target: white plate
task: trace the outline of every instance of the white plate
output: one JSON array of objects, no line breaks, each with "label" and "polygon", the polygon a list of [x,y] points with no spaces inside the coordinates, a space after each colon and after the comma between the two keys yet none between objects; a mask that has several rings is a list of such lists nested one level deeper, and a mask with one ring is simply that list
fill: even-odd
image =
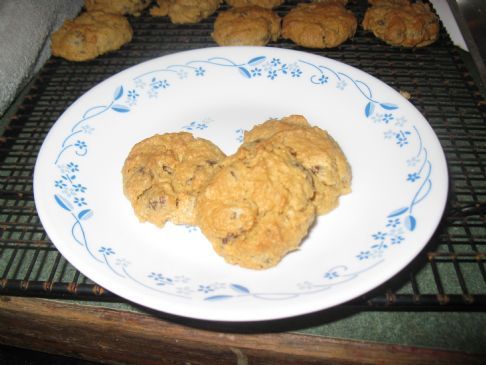
[{"label": "white plate", "polygon": [[[306,53],[273,48],[245,47],[218,47],[177,53],[140,64],[111,77],[89,91],[66,110],[49,132],[38,156],[34,178],[35,201],[40,218],[51,240],[68,261],[89,278],[116,294],[141,305],[177,315],[208,320],[242,321],[276,319],[303,314],[337,305],[367,292],[396,274],[416,256],[428,241],[439,223],[446,201],[448,175],[443,151],[432,129],[420,113],[396,91],[366,73],[336,61]],[[289,255],[274,269],[253,271],[226,264],[213,250],[198,228],[168,224],[161,230],[148,223],[139,223],[122,191],[121,169],[128,152],[135,143],[156,133],[187,131],[212,141],[230,155],[241,143],[243,131],[270,118],[279,118],[291,114],[301,114],[331,134],[341,146],[353,170],[352,193],[341,198],[340,206],[329,214],[321,217],[298,251]]]}]

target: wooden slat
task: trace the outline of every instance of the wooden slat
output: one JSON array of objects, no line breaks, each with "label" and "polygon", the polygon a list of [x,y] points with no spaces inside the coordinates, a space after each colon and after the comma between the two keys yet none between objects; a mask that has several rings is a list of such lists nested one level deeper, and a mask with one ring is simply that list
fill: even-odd
[{"label": "wooden slat", "polygon": [[291,333],[240,334],[215,332],[172,323],[151,315],[35,298],[0,296],[0,343],[40,351],[114,364],[178,364],[185,365],[210,364],[214,365],[227,364],[247,365],[260,364],[415,364],[480,364],[482,359],[478,356],[457,352],[354,341]]}]

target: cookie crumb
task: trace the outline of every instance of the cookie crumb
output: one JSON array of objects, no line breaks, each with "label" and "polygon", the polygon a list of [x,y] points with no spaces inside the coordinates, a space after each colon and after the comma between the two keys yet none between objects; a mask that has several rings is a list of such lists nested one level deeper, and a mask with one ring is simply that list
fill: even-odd
[{"label": "cookie crumb", "polygon": [[399,92],[401,96],[408,100],[412,99],[411,98],[411,94],[408,91],[400,90]]}]

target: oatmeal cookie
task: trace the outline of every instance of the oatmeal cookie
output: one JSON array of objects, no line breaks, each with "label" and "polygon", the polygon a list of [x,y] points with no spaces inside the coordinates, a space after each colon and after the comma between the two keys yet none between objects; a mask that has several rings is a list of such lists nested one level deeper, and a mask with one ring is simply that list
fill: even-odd
[{"label": "oatmeal cookie", "polygon": [[257,142],[271,137],[277,133],[283,131],[288,130],[292,130],[300,128],[310,128],[311,126],[305,117],[298,115],[292,115],[279,119],[271,119],[259,124],[253,126],[251,130],[244,132],[244,138],[243,142],[246,143]]},{"label": "oatmeal cookie", "polygon": [[240,7],[252,5],[261,7],[263,8],[272,9],[281,5],[285,1],[281,0],[226,0],[226,2],[229,6],[236,7]]},{"label": "oatmeal cookie", "polygon": [[269,9],[262,8],[257,6],[248,6],[244,7],[236,7],[220,13],[216,19],[212,36],[216,43],[221,46],[240,45],[249,45],[262,46],[271,41],[276,41],[280,34],[280,18],[276,13]]},{"label": "oatmeal cookie", "polygon": [[139,15],[143,10],[149,6],[151,0],[85,0],[84,3],[86,10],[90,12],[93,11],[101,11],[106,13],[110,13],[124,15]]},{"label": "oatmeal cookie", "polygon": [[438,18],[432,11],[429,4],[417,3],[401,5],[379,2],[367,9],[362,24],[363,28],[372,32],[376,37],[393,46],[412,47],[423,47],[431,44],[437,40],[439,31],[439,22]]},{"label": "oatmeal cookie", "polygon": [[127,19],[120,15],[106,13],[97,11],[83,13],[73,20],[66,20],[58,30],[52,34],[51,41],[52,54],[66,59],[72,61],[85,61],[93,59],[105,53],[116,50],[132,40],[133,31]]},{"label": "oatmeal cookie", "polygon": [[151,9],[150,13],[154,16],[164,16],[168,15],[172,23],[179,24],[186,24],[197,23],[213,14],[220,6],[223,0],[157,0],[157,7]]},{"label": "oatmeal cookie", "polygon": [[340,4],[333,3],[300,3],[294,8],[283,18],[282,29],[282,37],[290,40],[299,45],[310,48],[330,48],[338,46],[354,35],[357,27],[357,20],[355,15]]},{"label": "oatmeal cookie", "polygon": [[303,116],[293,115],[279,120],[270,120],[256,126],[244,135],[244,143],[263,141],[277,145],[286,147],[289,151],[311,174],[316,191],[313,201],[319,214],[327,213],[338,205],[340,196],[350,192],[352,175],[350,167],[344,154],[339,146],[331,136],[325,131],[316,126],[312,127]]},{"label": "oatmeal cookie", "polygon": [[263,142],[242,145],[236,153],[225,160],[220,170],[214,175],[198,197],[196,207],[196,220],[202,231],[212,244],[215,251],[229,263],[252,269],[265,269],[276,265],[287,253],[297,250],[315,219],[315,208],[312,202],[314,190],[311,174],[284,148]]},{"label": "oatmeal cookie", "polygon": [[135,213],[141,222],[147,221],[161,227],[169,220],[176,224],[194,224],[194,206],[197,194],[205,185],[212,174],[218,169],[218,165],[225,157],[224,153],[210,141],[200,138],[194,138],[192,134],[183,132],[152,136],[138,143],[132,148],[124,164],[122,171],[124,192],[131,203]]}]

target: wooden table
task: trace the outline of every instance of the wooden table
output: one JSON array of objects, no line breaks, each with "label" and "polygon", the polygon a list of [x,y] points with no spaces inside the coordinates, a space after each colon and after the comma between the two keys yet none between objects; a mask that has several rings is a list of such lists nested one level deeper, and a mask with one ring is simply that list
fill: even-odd
[{"label": "wooden table", "polygon": [[8,345],[113,364],[235,364],[239,365],[254,364],[411,364],[484,364],[484,356],[458,352],[330,338],[286,332],[249,334],[205,330],[172,322],[159,318],[154,314],[136,313],[44,299],[0,296],[0,342]]}]

